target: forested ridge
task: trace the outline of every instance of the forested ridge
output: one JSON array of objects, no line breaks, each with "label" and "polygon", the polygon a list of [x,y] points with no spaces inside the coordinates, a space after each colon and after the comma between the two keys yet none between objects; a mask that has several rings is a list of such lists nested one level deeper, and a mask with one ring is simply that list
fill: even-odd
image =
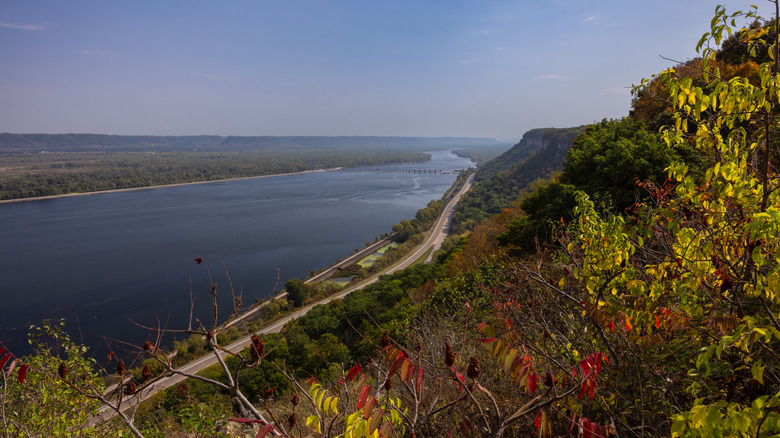
[{"label": "forested ridge", "polygon": [[84,134],[6,134],[0,134],[0,200],[15,199],[205,181],[288,173],[311,170],[427,161],[430,157],[423,151],[467,146],[495,145],[495,139],[444,137],[278,137],[162,136],[131,136]]},{"label": "forested ridge", "polygon": [[[113,422],[84,427],[105,385],[94,370],[102,368],[117,377],[134,373],[116,392],[130,399],[156,375],[173,369],[174,357],[154,344],[155,330],[146,343],[131,348],[139,357],[131,366],[111,356],[98,364],[51,322],[31,333],[39,353],[18,360],[19,372],[5,374],[3,421],[11,434],[179,436],[394,436],[761,437],[780,435],[780,238],[780,179],[777,167],[780,124],[780,63],[777,20],[763,20],[750,11],[730,13],[718,6],[709,31],[697,45],[698,58],[656,74],[635,88],[631,115],[582,127],[545,131],[559,140],[528,151],[528,141],[490,162],[458,217],[459,231],[430,264],[419,264],[312,311],[276,334],[252,338],[252,346]],[[224,343],[228,328],[216,321],[185,331],[190,337],[174,346],[179,355],[212,354]],[[0,368],[16,358],[0,353]],[[225,293],[214,284],[212,294]]]}]

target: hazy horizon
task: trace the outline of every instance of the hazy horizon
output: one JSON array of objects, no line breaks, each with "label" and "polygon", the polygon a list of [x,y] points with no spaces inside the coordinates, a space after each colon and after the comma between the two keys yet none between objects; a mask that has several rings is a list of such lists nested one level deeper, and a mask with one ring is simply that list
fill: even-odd
[{"label": "hazy horizon", "polygon": [[[69,3],[47,0],[38,2],[13,2],[0,7],[0,57],[0,132],[13,133],[139,135],[480,137],[517,139],[533,128],[575,126],[626,115],[631,105],[630,86],[676,63],[663,58],[685,61],[696,56],[695,45],[708,28],[718,1],[707,0],[638,2],[617,1],[482,1],[418,2],[407,0],[386,3],[301,1],[295,2],[243,1],[216,3],[202,1],[140,2],[127,3],[88,1]],[[748,9],[750,1],[726,1],[727,10]],[[766,4],[760,4],[759,13],[768,13]]]}]

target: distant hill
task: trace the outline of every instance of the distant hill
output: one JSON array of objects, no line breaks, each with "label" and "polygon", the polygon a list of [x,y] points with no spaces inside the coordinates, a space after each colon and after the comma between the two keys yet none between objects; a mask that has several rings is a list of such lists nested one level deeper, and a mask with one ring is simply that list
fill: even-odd
[{"label": "distant hill", "polygon": [[218,136],[134,136],[91,134],[21,134],[1,133],[0,138],[0,151],[7,152],[19,152],[30,151],[39,152],[43,150],[49,150],[61,152],[107,150],[119,151],[138,150],[183,150],[208,148],[216,146],[224,141],[224,137]]},{"label": "distant hill", "polygon": [[235,149],[274,148],[300,148],[304,149],[319,148],[370,147],[413,148],[444,148],[462,146],[487,145],[498,144],[497,140],[493,138],[429,137],[389,137],[367,136],[267,136],[247,137],[229,136],[219,146],[225,148]]},{"label": "distant hill", "polygon": [[201,150],[205,149],[226,150],[279,149],[356,148],[364,147],[404,149],[412,148],[421,149],[429,148],[434,149],[464,146],[493,145],[498,143],[496,139],[490,138],[434,137],[388,137],[366,136],[265,136],[250,137],[232,136],[227,137],[215,136],[134,136],[91,134],[23,134],[1,133],[0,138],[0,152],[38,152],[45,150],[61,152],[111,150],[115,151],[150,150],[160,151],[173,150]]}]

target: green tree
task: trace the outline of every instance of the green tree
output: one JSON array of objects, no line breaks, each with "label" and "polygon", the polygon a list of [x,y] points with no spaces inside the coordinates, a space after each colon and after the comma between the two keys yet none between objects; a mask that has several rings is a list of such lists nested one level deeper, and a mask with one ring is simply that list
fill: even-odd
[{"label": "green tree", "polygon": [[45,320],[40,327],[31,327],[29,341],[36,351],[24,360],[30,369],[23,384],[11,379],[6,380],[1,396],[3,403],[3,424],[9,436],[71,436],[75,437],[104,436],[105,430],[88,425],[87,421],[97,412],[100,402],[86,396],[84,389],[103,391],[103,381],[97,374],[95,361],[85,356],[87,348],[81,345],[75,344],[64,330],[64,321],[51,321]]},{"label": "green tree", "polygon": [[666,146],[658,134],[648,132],[643,123],[627,118],[617,120],[606,120],[590,126],[574,140],[574,146],[570,149],[560,177],[560,183],[569,184],[587,193],[598,206],[620,212],[643,198],[647,198],[647,192],[642,192],[636,183],[649,180],[658,185],[663,184],[666,178],[665,168],[674,160],[679,159],[675,153]]},{"label": "green tree", "polygon": [[[760,64],[758,86],[745,77],[722,78],[717,70],[704,70],[711,83],[707,90],[696,86],[690,78],[679,78],[671,68],[658,76],[667,83],[675,106],[674,123],[662,136],[669,146],[692,144],[709,162],[702,179],[690,173],[689,166],[678,161],[668,168],[674,187],[654,189],[654,203],[644,206],[637,217],[626,219],[618,215],[600,218],[590,201],[582,199],[575,240],[569,242],[568,251],[576,256],[576,280],[588,291],[585,307],[596,321],[619,321],[626,324],[625,342],[639,354],[646,370],[644,395],[658,394],[667,386],[664,377],[675,381],[674,397],[658,399],[671,406],[671,436],[774,436],[780,432],[780,417],[776,409],[780,404],[780,359],[775,353],[780,347],[780,325],[776,316],[780,311],[780,265],[776,262],[780,249],[780,179],[773,163],[777,158],[776,133],[780,127],[780,80],[777,60]],[[716,50],[738,18],[754,19],[753,12],[728,14],[719,6],[710,32],[703,37],[698,46],[705,61],[716,58]],[[741,39],[749,44],[763,32],[745,28],[738,31]],[[768,48],[776,54],[777,41]],[[668,370],[676,370],[673,376],[663,376]]]},{"label": "green tree", "polygon": [[570,222],[573,217],[573,209],[577,203],[575,198],[577,190],[574,186],[557,182],[552,182],[541,187],[522,201],[519,206],[527,215],[521,216],[511,222],[506,232],[498,236],[498,241],[503,245],[510,245],[518,247],[527,252],[535,250],[535,242],[546,242],[553,234],[553,225]]},{"label": "green tree", "polygon": [[285,289],[289,301],[292,301],[295,307],[301,307],[304,303],[307,296],[307,291],[306,287],[304,283],[301,279],[295,278],[286,281],[284,285]]}]

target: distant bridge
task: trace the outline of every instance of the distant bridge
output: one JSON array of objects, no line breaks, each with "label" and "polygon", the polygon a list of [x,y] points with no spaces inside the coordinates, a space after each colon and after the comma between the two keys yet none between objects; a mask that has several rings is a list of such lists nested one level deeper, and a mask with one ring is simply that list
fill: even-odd
[{"label": "distant bridge", "polygon": [[460,174],[464,169],[443,170],[437,169],[379,169],[357,168],[338,168],[331,170],[338,172],[361,173],[395,173],[418,174]]}]

